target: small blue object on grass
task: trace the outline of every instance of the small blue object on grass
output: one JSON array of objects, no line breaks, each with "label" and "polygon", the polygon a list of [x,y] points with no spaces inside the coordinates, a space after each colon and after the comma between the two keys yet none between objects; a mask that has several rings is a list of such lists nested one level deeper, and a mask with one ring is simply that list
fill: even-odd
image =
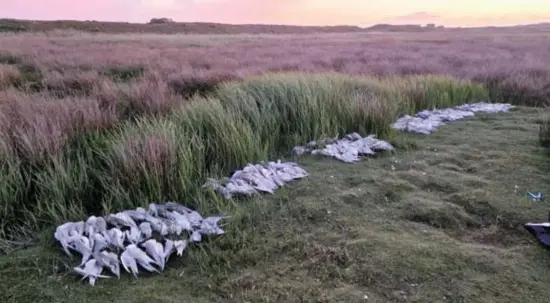
[{"label": "small blue object on grass", "polygon": [[544,197],[542,193],[540,192],[534,193],[536,194],[529,192],[527,192],[528,196],[529,196],[535,201],[540,201],[544,199]]}]

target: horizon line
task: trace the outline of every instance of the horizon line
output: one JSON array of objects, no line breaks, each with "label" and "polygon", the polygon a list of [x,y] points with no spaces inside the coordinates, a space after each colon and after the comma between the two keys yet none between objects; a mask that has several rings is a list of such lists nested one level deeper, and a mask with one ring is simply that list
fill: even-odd
[{"label": "horizon line", "polygon": [[[427,21],[425,22],[413,22],[409,23],[405,22],[401,23],[382,22],[365,24],[338,24],[316,25],[307,25],[280,23],[238,23],[226,22],[204,21],[178,21],[171,18],[165,18],[173,21],[173,23],[165,23],[167,24],[214,24],[240,26],[255,26],[280,26],[303,27],[355,27],[364,29],[378,25],[399,26],[426,26],[432,24],[436,26],[442,26],[446,28],[467,28],[506,27],[526,26],[535,25],[541,25],[550,24],[550,21],[545,21],[529,23],[517,23],[505,25],[495,25],[491,24],[481,25],[452,25],[441,23]],[[80,19],[25,19],[5,17],[0,17],[0,21],[5,20],[29,22],[86,22],[109,23],[115,23],[138,24],[147,25],[151,19],[161,19],[166,17],[153,17],[148,20],[140,22],[135,21],[111,20],[92,20],[88,19],[84,20]]]}]

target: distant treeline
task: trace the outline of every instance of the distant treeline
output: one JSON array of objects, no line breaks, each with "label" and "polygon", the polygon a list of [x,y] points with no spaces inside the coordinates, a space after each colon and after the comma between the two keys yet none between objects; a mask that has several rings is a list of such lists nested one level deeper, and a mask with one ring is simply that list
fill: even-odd
[{"label": "distant treeline", "polygon": [[147,23],[109,22],[64,20],[50,21],[19,20],[13,19],[0,19],[0,32],[39,32],[57,30],[76,30],[90,32],[121,33],[156,33],[171,34],[182,33],[205,34],[238,34],[242,33],[257,34],[271,33],[278,34],[340,33],[347,32],[378,31],[405,31],[409,32],[438,30],[442,28],[434,25],[423,26],[419,25],[394,25],[380,24],[367,28],[363,28],[356,26],[295,26],[291,25],[245,24],[239,25],[215,23],[208,23],[196,22],[188,23],[176,22],[167,18],[153,18]]},{"label": "distant treeline", "polygon": [[[168,18],[154,18],[145,23],[112,22],[64,20],[48,21],[5,19],[0,19],[0,32],[43,32],[55,30],[73,30],[90,32],[113,33],[127,33],[192,34],[298,34],[325,33],[366,32],[428,32],[446,30],[465,30],[461,28],[446,28],[440,25],[432,24],[423,25],[409,24],[402,25],[378,24],[365,28],[357,26],[303,26],[259,24],[231,24],[196,22],[177,22]],[[525,30],[550,31],[550,22],[510,27],[496,27],[490,26],[486,27],[468,28],[472,30],[508,30],[512,29]]]}]

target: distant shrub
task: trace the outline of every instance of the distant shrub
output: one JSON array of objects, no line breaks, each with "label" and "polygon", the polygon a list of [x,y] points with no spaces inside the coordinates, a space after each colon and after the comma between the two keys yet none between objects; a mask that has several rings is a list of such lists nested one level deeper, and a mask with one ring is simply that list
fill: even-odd
[{"label": "distant shrub", "polygon": [[197,76],[192,76],[172,77],[168,82],[170,89],[175,93],[184,97],[185,98],[189,98],[196,94],[203,96],[211,92],[221,83],[239,79],[236,75],[226,74],[221,74],[219,75]]},{"label": "distant shrub", "polygon": [[11,64],[9,65],[19,64],[21,61],[21,59],[17,56],[13,54],[10,53],[0,52],[0,64]]},{"label": "distant shrub", "polygon": [[100,32],[102,30],[98,27],[89,27],[91,28],[86,28],[86,31],[94,33],[96,32]]},{"label": "distant shrub", "polygon": [[20,79],[20,75],[19,70],[15,67],[11,65],[3,64],[0,63],[0,88],[2,88],[10,86],[15,86],[18,82]]},{"label": "distant shrub", "polygon": [[62,73],[58,72],[51,72],[47,73],[44,80],[44,84],[50,93],[60,98],[68,96],[82,95],[86,95],[90,94],[100,81],[105,80],[105,77],[100,75],[97,71],[92,70],[88,71],[78,70],[73,71],[66,71]]},{"label": "distant shrub", "polygon": [[106,75],[110,78],[116,81],[128,81],[139,77],[143,75],[146,69],[142,66],[120,66],[118,67],[112,67],[107,69],[104,73]]},{"label": "distant shrub", "polygon": [[16,20],[6,19],[0,19],[0,32],[22,32],[27,31],[27,28]]},{"label": "distant shrub", "polygon": [[23,64],[19,65],[19,70],[21,77],[19,82],[17,85],[20,89],[25,90],[36,92],[40,91],[44,88],[43,83],[43,74],[40,68],[32,64],[28,63]]},{"label": "distant shrub", "polygon": [[130,82],[117,85],[118,92],[116,95],[119,111],[122,117],[126,118],[131,117],[147,115],[155,116],[165,114],[170,111],[181,98],[174,98],[174,94],[170,90],[166,82],[161,79],[156,75],[152,74],[147,74],[145,76]]},{"label": "distant shrub", "polygon": [[162,24],[171,23],[175,23],[175,21],[169,18],[152,18],[149,22],[149,24]]}]

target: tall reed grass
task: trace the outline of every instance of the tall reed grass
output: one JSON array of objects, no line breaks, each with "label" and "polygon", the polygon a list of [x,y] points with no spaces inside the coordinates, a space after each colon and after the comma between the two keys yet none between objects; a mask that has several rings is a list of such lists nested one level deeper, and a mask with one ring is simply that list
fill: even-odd
[{"label": "tall reed grass", "polygon": [[[209,177],[220,177],[250,162],[272,159],[286,154],[292,146],[323,137],[340,135],[356,130],[364,135],[374,133],[387,138],[393,136],[390,126],[400,113],[412,113],[424,108],[443,107],[488,99],[488,91],[483,85],[464,80],[431,76],[415,76],[403,78],[382,78],[346,76],[341,74],[296,74],[267,75],[248,78],[241,82],[230,82],[222,84],[206,97],[196,96],[165,115],[147,115],[114,124],[109,119],[110,127],[81,128],[66,139],[68,143],[57,157],[44,158],[43,145],[28,144],[24,153],[13,153],[0,165],[0,208],[1,236],[8,237],[13,228],[23,225],[35,228],[83,218],[92,214],[102,214],[163,200],[175,200],[203,209],[214,209],[216,204],[206,204],[200,185]],[[11,125],[0,132],[0,138],[10,138],[30,129]],[[13,147],[8,140],[1,140],[0,151],[8,154]],[[36,142],[47,142],[50,134],[33,132],[33,136],[41,135]]]}]

